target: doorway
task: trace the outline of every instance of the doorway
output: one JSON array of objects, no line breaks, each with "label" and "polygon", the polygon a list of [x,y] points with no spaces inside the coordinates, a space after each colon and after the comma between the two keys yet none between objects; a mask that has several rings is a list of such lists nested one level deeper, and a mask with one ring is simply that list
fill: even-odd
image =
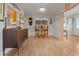
[{"label": "doorway", "polygon": [[35,36],[41,37],[45,37],[48,36],[48,26],[47,22],[48,24],[47,20],[36,20],[35,23]]},{"label": "doorway", "polygon": [[65,34],[64,39],[66,40],[70,40],[74,42],[77,41],[79,41],[79,16],[73,15],[75,16],[69,17],[68,16],[65,20],[65,21],[64,25],[65,23],[64,28]]}]

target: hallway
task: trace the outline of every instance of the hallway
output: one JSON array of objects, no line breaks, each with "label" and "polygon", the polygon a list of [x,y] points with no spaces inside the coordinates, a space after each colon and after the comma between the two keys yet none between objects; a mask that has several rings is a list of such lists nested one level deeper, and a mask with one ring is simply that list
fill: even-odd
[{"label": "hallway", "polygon": [[[0,12],[0,26],[1,24],[0,29],[0,54],[4,56],[6,55],[10,56],[10,55],[14,56],[12,55],[18,56],[16,55],[21,56],[75,56],[79,55],[79,9],[78,11],[79,7],[79,4],[77,3],[67,3],[69,4],[65,3],[1,3],[0,5],[2,8],[0,10],[1,14]],[[18,53],[19,50],[19,55]]]},{"label": "hallway", "polygon": [[78,40],[76,41],[77,40],[73,41],[67,40],[65,41],[59,40],[54,37],[45,37],[47,38],[39,37],[41,38],[35,37],[31,37],[29,38],[25,41],[23,46],[24,46],[22,51],[20,52],[20,56],[72,56],[77,55],[75,56],[79,55],[79,44]]}]

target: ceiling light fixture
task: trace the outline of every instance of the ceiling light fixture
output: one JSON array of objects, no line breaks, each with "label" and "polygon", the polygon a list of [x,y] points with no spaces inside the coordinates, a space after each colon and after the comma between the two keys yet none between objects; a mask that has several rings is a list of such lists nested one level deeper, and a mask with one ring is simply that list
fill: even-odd
[{"label": "ceiling light fixture", "polygon": [[46,12],[48,10],[45,8],[40,8],[39,10],[42,12]]}]

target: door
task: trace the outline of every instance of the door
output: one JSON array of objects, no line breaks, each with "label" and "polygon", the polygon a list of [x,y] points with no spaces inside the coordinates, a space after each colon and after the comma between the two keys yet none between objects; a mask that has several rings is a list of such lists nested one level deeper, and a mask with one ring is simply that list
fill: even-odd
[{"label": "door", "polygon": [[40,36],[38,37],[42,36],[43,37],[48,36],[48,29],[47,20],[36,20],[35,25],[36,23],[35,28],[35,36]]}]

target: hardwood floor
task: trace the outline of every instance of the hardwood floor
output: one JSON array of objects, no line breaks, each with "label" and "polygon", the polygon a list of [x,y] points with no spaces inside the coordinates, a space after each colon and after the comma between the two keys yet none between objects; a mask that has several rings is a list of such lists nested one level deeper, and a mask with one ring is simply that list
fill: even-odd
[{"label": "hardwood floor", "polygon": [[20,56],[75,56],[79,55],[79,41],[74,40],[76,41],[66,40],[65,41],[59,40],[53,37],[45,37],[47,38],[39,37],[28,37],[30,38],[25,41],[23,46],[24,46],[23,50],[20,52]]}]

